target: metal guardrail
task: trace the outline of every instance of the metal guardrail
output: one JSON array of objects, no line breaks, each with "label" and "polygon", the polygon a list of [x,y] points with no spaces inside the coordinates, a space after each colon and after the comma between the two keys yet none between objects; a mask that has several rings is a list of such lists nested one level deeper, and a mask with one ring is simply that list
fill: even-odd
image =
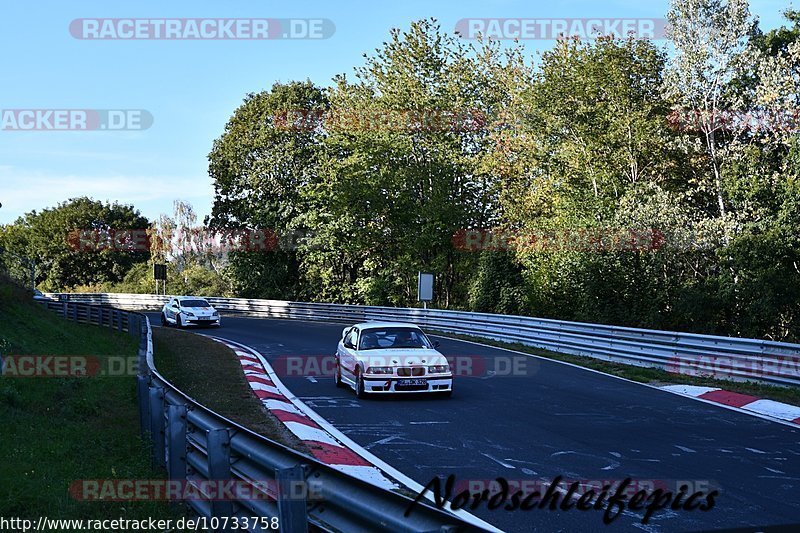
[{"label": "metal guardrail", "polygon": [[[521,344],[552,351],[645,367],[662,368],[674,373],[723,379],[756,381],[785,386],[800,386],[800,345],[765,340],[716,336],[573,322],[517,316],[430,309],[381,307],[265,300],[210,297],[208,301],[218,309],[250,316],[318,321],[353,322],[376,320],[410,321],[429,329]],[[137,310],[159,310],[169,297],[143,294],[75,294],[47,296]]]},{"label": "metal guardrail", "polygon": [[[337,532],[462,532],[483,530],[423,502],[418,503],[408,517],[403,515],[413,500],[403,494],[378,488],[364,481],[347,475],[315,459],[270,440],[206,408],[180,391],[156,370],[153,360],[152,334],[148,318],[144,314],[88,304],[99,302],[97,298],[86,298],[87,303],[69,302],[63,295],[60,300],[37,298],[44,306],[69,319],[113,328],[139,338],[137,387],[142,436],[150,444],[154,466],[166,469],[169,479],[203,495],[207,482],[232,481],[247,488],[246,495],[222,500],[207,498],[183,500],[200,516],[204,516],[216,531],[231,531],[232,517],[276,517],[281,531],[292,532],[318,531]],[[268,524],[257,523],[247,531],[275,531]],[[106,300],[106,304],[121,304]]]}]

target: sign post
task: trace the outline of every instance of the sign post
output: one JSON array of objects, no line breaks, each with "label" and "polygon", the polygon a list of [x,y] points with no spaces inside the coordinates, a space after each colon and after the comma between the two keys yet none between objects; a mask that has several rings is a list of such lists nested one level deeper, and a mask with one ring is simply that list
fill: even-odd
[{"label": "sign post", "polygon": [[153,264],[153,275],[156,285],[156,294],[159,294],[159,281],[163,281],[163,291],[166,295],[166,289],[167,271],[166,264]]},{"label": "sign post", "polygon": [[433,294],[434,274],[419,272],[418,275],[418,300],[423,302],[424,309],[427,309],[427,303],[433,300]]}]

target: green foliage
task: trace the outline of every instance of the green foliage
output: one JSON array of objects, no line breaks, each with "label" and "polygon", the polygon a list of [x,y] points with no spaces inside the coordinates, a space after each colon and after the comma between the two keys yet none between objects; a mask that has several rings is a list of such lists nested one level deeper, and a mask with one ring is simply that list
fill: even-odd
[{"label": "green foliage", "polygon": [[469,296],[469,308],[474,311],[507,314],[521,314],[527,309],[525,292],[525,286],[520,265],[516,263],[514,258],[511,254],[500,252],[483,252],[480,258],[478,269],[471,286]]},{"label": "green foliage", "polygon": [[[453,290],[456,258],[451,243],[453,233],[479,219],[489,203],[484,176],[471,172],[470,158],[486,133],[435,122],[437,117],[482,109],[480,99],[475,90],[476,75],[455,38],[443,36],[432,20],[414,23],[408,32],[393,31],[389,42],[357,70],[354,82],[340,75],[330,91],[331,117],[359,117],[350,128],[332,128],[324,141],[325,155],[324,173],[301,191],[309,207],[297,223],[313,230],[314,238],[301,247],[307,294],[362,303],[405,305],[414,302],[417,271],[429,270],[441,273],[437,289],[442,301],[449,301]],[[422,124],[403,118],[410,112],[422,116]]]},{"label": "green foliage", "polygon": [[[209,157],[209,172],[215,183],[215,199],[208,225],[213,230],[261,229],[283,235],[296,228],[296,219],[307,207],[301,193],[303,188],[316,180],[322,152],[320,132],[303,122],[296,123],[292,120],[299,112],[322,113],[329,107],[323,91],[309,82],[294,82],[286,85],[277,83],[268,91],[248,95],[226,126],[225,133],[215,142]],[[244,251],[231,253],[229,269],[236,293],[248,297],[293,298],[298,290],[298,268],[293,249],[277,249],[269,251]]]},{"label": "green foliage", "polygon": [[[236,253],[227,269],[235,294],[384,305],[414,305],[417,270],[436,272],[437,306],[649,327],[798,340],[798,152],[795,134],[708,119],[723,110],[767,112],[797,103],[800,57],[796,12],[786,12],[792,26],[761,34],[743,1],[674,0],[669,15],[675,53],[670,56],[647,40],[602,38],[592,41],[562,40],[533,63],[518,44],[505,49],[491,41],[471,46],[443,33],[432,19],[413,23],[407,31],[395,30],[352,76],[338,75],[327,90],[305,83],[276,84],[271,91],[249,96],[232,118],[209,158],[217,190],[212,225],[239,227],[263,226],[302,234],[293,247],[268,254]],[[577,230],[606,234],[631,231],[660,237],[634,250],[597,250],[523,246],[537,232],[560,234]],[[452,234],[465,228],[496,228],[519,236],[521,245],[502,251],[468,252],[453,246]],[[477,128],[437,128],[413,118],[444,110],[470,110],[484,117]],[[313,123],[276,122],[274,114],[294,108],[318,112]],[[674,109],[700,115],[699,123],[674,121]]]},{"label": "green foliage", "polygon": [[[43,291],[59,291],[82,285],[121,281],[133,264],[147,259],[150,255],[145,251],[132,251],[116,249],[112,246],[104,247],[98,251],[82,249],[74,232],[88,231],[95,235],[103,235],[116,230],[145,229],[150,225],[147,219],[131,206],[105,203],[82,197],[64,202],[53,208],[27,214],[12,224],[0,227],[0,245],[13,254],[36,261],[36,284]],[[20,281],[25,282],[30,279],[29,269],[5,257],[4,261],[13,275]]]}]

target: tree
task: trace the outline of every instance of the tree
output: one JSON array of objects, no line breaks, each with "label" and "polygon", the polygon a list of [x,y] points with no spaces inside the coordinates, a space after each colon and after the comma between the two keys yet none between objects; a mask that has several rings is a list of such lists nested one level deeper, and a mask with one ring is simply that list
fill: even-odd
[{"label": "tree", "polygon": [[[214,181],[215,197],[211,215],[206,222],[209,229],[223,234],[241,229],[260,230],[284,236],[290,232],[298,215],[306,210],[300,191],[316,175],[322,148],[320,131],[311,123],[306,123],[303,117],[314,118],[327,109],[327,99],[323,90],[308,82],[293,82],[288,84],[275,84],[270,91],[248,95],[229,121],[222,136],[216,140],[209,156],[209,173]],[[295,250],[290,249],[238,251],[231,254],[229,268],[237,292],[248,297],[292,298],[297,290],[298,268]]]},{"label": "tree", "polygon": [[145,239],[148,222],[133,206],[104,203],[81,197],[62,202],[57,207],[28,213],[13,223],[2,228],[0,235],[0,244],[14,254],[34,259],[37,265],[36,283],[42,289],[48,291],[66,290],[75,286],[120,281],[134,264],[148,260],[149,255]]},{"label": "tree", "polygon": [[414,301],[417,270],[438,271],[436,292],[442,305],[449,306],[459,289],[460,265],[465,259],[456,255],[451,243],[453,233],[482,219],[493,208],[486,176],[477,167],[478,155],[489,134],[481,118],[486,112],[482,81],[464,46],[454,38],[443,34],[434,19],[414,22],[408,31],[392,30],[390,38],[356,70],[354,78],[338,75],[330,92],[330,121],[325,126],[326,161],[318,181],[303,189],[309,208],[302,220],[315,233],[304,250],[304,273],[325,297],[374,304],[408,304]]},{"label": "tree", "polygon": [[749,38],[755,31],[755,22],[750,16],[747,0],[673,0],[667,16],[669,23],[669,36],[675,48],[675,54],[670,62],[664,84],[667,96],[679,107],[678,113],[688,113],[692,124],[698,128],[701,134],[713,179],[714,189],[719,215],[725,218],[726,208],[720,167],[719,132],[725,122],[721,118],[729,109],[741,110],[741,102],[733,101],[726,97],[731,83],[746,66],[746,52]]}]

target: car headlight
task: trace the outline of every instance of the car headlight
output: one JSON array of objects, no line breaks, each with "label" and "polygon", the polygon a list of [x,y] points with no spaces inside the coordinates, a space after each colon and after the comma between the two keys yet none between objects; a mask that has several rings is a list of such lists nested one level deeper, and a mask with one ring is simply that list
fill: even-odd
[{"label": "car headlight", "polygon": [[195,316],[194,313],[187,311],[185,311],[185,314],[190,317],[194,317]]},{"label": "car headlight", "polygon": [[216,311],[214,311],[212,315],[213,316],[218,317],[219,315],[220,314]]},{"label": "car headlight", "polygon": [[369,367],[366,372],[368,374],[393,374],[393,367]]},{"label": "car headlight", "polygon": [[432,374],[446,373],[450,372],[450,368],[449,365],[445,364],[446,365],[433,365],[428,367],[428,372]]}]

